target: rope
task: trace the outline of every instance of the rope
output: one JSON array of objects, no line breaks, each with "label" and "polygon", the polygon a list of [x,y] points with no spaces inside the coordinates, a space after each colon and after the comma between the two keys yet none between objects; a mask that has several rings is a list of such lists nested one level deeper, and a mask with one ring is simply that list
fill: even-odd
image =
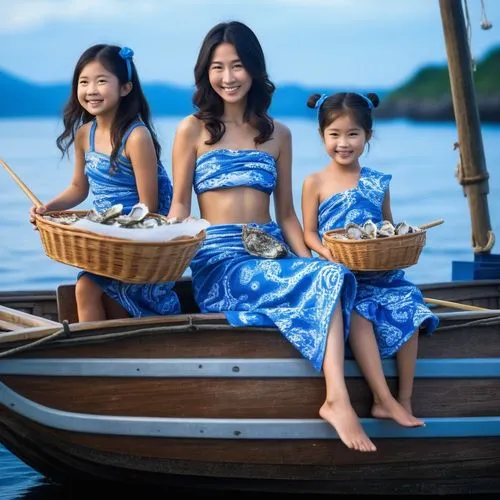
[{"label": "rope", "polygon": [[[225,330],[233,328],[229,325],[198,324],[194,325],[190,320],[190,325],[168,326],[139,328],[125,332],[120,332],[112,334],[98,335],[86,338],[87,341],[108,339],[111,338],[121,338],[139,334],[149,333],[148,334],[175,330],[179,331],[194,330],[205,328],[209,328],[213,330]],[[55,339],[62,335],[68,337],[68,324],[61,329],[48,336],[30,343],[6,351],[0,352],[0,358],[31,349],[35,347]],[[489,326],[500,325],[500,315],[495,314],[493,317],[470,321],[465,323],[449,325],[450,326],[439,326],[437,331],[443,331],[460,328],[467,328],[471,326]],[[72,343],[82,339],[74,337],[71,337],[61,341],[63,343]],[[276,330],[273,328],[265,328],[266,332]]]},{"label": "rope", "polygon": [[491,29],[493,25],[492,24],[487,18],[484,0],[481,0],[481,21],[480,25],[481,29],[486,30],[487,30]]},{"label": "rope", "polygon": [[50,335],[37,340],[28,344],[23,345],[6,351],[0,352],[0,358],[30,349],[37,346],[47,342],[55,339],[63,334],[67,334],[64,327],[63,328]]},{"label": "rope", "polygon": [[460,328],[467,328],[475,326],[491,326],[500,325],[500,315],[498,315],[493,317],[476,320],[464,323],[456,324],[445,326],[438,326],[437,332],[455,329]]},{"label": "rope", "polygon": [[464,10],[466,21],[467,41],[469,50],[471,66],[473,72],[477,71],[476,70],[476,63],[473,57],[472,56],[472,35],[470,19],[467,0],[464,0]]},{"label": "rope", "polygon": [[476,243],[473,236],[472,238],[472,242],[473,252],[476,253],[490,252],[492,249],[495,243],[495,235],[493,231],[489,229],[488,234],[488,240],[485,246],[483,247],[480,246],[476,244]]},{"label": "rope", "polygon": [[[233,329],[230,324],[224,324],[198,323],[194,324],[193,319],[190,315],[188,324],[178,325],[164,325],[157,327],[153,327],[149,326],[130,330],[104,334],[98,333],[95,335],[85,337],[85,341],[89,343],[112,339],[119,339],[135,335],[172,332],[196,331],[207,328],[211,330],[221,331]],[[61,336],[66,338],[60,340],[62,344],[68,344],[81,341],[82,337],[76,337],[72,335],[66,320],[63,323],[63,328],[48,336],[30,343],[6,351],[0,352],[0,358],[30,349],[49,341],[53,340]],[[271,327],[264,330],[275,330]]]},{"label": "rope", "polygon": [[465,177],[463,166],[460,160],[458,163],[456,174],[459,183],[463,186],[477,184],[479,184],[485,181],[489,180],[489,172],[484,172],[473,176]]}]

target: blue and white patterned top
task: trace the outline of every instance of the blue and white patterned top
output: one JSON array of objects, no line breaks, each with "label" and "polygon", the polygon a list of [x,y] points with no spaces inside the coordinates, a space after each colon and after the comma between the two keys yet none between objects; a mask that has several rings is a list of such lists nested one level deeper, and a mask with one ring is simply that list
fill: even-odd
[{"label": "blue and white patterned top", "polygon": [[320,240],[326,231],[342,228],[349,223],[354,223],[362,225],[366,220],[370,219],[375,223],[383,221],[382,207],[385,195],[389,186],[392,176],[366,167],[362,167],[360,173],[360,178],[357,185],[353,188],[333,195],[326,199],[319,205],[318,212],[318,223]]},{"label": "blue and white patterned top", "polygon": [[[91,126],[89,137],[90,148],[85,154],[85,173],[88,177],[91,191],[94,198],[94,206],[97,211],[102,212],[118,202],[124,204],[123,213],[129,213],[132,207],[139,202],[136,180],[131,161],[123,153],[126,142],[131,132],[138,126],[145,126],[143,122],[138,120],[131,125],[124,135],[117,157],[117,163],[114,170],[110,168],[110,155],[95,151],[95,139],[96,121],[94,120]],[[159,207],[157,212],[166,215],[170,207],[173,189],[170,179],[160,160],[158,160],[157,172],[158,178]]]},{"label": "blue and white patterned top", "polygon": [[250,187],[270,194],[274,190],[277,181],[276,160],[270,153],[259,150],[241,150],[217,149],[206,152],[197,158],[194,178],[194,189],[197,195],[215,189],[238,187]]}]

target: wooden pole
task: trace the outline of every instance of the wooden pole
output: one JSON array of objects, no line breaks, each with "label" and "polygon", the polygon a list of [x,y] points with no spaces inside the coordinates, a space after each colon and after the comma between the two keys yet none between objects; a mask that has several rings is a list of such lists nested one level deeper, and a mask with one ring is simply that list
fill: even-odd
[{"label": "wooden pole", "polygon": [[476,101],[470,50],[461,0],[439,0],[443,28],[446,47],[454,111],[458,134],[460,157],[460,164],[459,180],[463,186],[465,195],[468,200],[471,219],[473,249],[475,253],[489,253],[494,241],[488,209],[487,196],[489,191],[488,176],[485,159],[481,132],[479,114]]}]

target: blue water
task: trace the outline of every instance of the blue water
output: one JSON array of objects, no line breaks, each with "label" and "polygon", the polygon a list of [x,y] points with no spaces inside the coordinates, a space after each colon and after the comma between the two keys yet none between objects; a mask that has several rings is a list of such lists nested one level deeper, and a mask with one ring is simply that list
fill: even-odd
[{"label": "blue water", "polygon": [[[455,176],[459,153],[453,150],[453,143],[458,139],[454,124],[412,124],[400,121],[377,123],[370,150],[362,159],[362,164],[393,174],[391,189],[392,210],[395,220],[405,220],[416,225],[439,218],[445,219],[445,223],[428,231],[427,244],[422,253],[419,263],[407,271],[407,276],[416,283],[450,281],[452,261],[471,261],[473,257],[471,245],[470,213],[468,203]],[[48,259],[43,252],[38,234],[27,221],[31,202],[5,171],[0,169],[0,290],[54,289],[58,284],[73,282],[78,271],[72,268]],[[9,164],[40,200],[47,201],[65,187],[71,179],[73,165],[69,159],[62,160],[55,146],[55,139],[60,129],[60,122],[56,119],[37,120],[0,120],[0,157]],[[77,494],[50,483],[12,455],[0,445],[0,500],[29,499],[33,500],[75,498]],[[293,187],[295,208],[300,216],[300,198],[302,181],[307,174],[322,167],[329,160],[323,150],[315,122],[306,120],[285,120],[292,132],[294,164],[293,171]],[[500,235],[500,126],[483,126],[482,133],[487,166],[490,174],[489,212],[495,234]],[[159,119],[156,124],[164,151],[164,162],[170,172],[170,153],[173,136],[178,119]],[[500,253],[497,246],[492,252]],[[88,201],[82,207],[91,206]]]}]

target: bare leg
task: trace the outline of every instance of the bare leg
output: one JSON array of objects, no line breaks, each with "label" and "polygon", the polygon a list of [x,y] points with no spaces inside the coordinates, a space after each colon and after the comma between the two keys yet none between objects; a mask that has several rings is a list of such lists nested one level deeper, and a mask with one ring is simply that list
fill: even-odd
[{"label": "bare leg", "polygon": [[[396,400],[390,391],[383,371],[382,364],[373,328],[372,323],[353,311],[351,318],[351,329],[349,337],[351,349],[358,364],[373,394],[374,402],[371,412],[374,417],[379,418],[387,418],[392,419],[401,425],[407,427],[415,427],[424,425],[424,422],[413,416],[410,410]],[[409,385],[405,382],[405,389]]]},{"label": "bare leg", "polygon": [[126,309],[120,304],[104,293],[103,296],[103,301],[106,317],[108,319],[116,319],[127,318],[131,316]]},{"label": "bare leg", "polygon": [[413,391],[416,363],[418,352],[418,328],[411,338],[401,348],[398,352],[396,357],[397,361],[399,380],[398,400],[409,413],[413,414],[411,402]]},{"label": "bare leg", "polygon": [[100,286],[95,283],[92,279],[85,275],[81,276],[76,283],[75,291],[78,315],[79,322],[94,321],[106,320],[105,310],[103,303],[103,291]]},{"label": "bare leg", "polygon": [[323,366],[326,388],[326,399],[319,411],[321,417],[334,427],[340,438],[348,448],[364,452],[376,451],[376,447],[364,431],[351,404],[344,378],[344,341],[342,311],[339,303],[336,308],[331,320],[329,328]]}]

